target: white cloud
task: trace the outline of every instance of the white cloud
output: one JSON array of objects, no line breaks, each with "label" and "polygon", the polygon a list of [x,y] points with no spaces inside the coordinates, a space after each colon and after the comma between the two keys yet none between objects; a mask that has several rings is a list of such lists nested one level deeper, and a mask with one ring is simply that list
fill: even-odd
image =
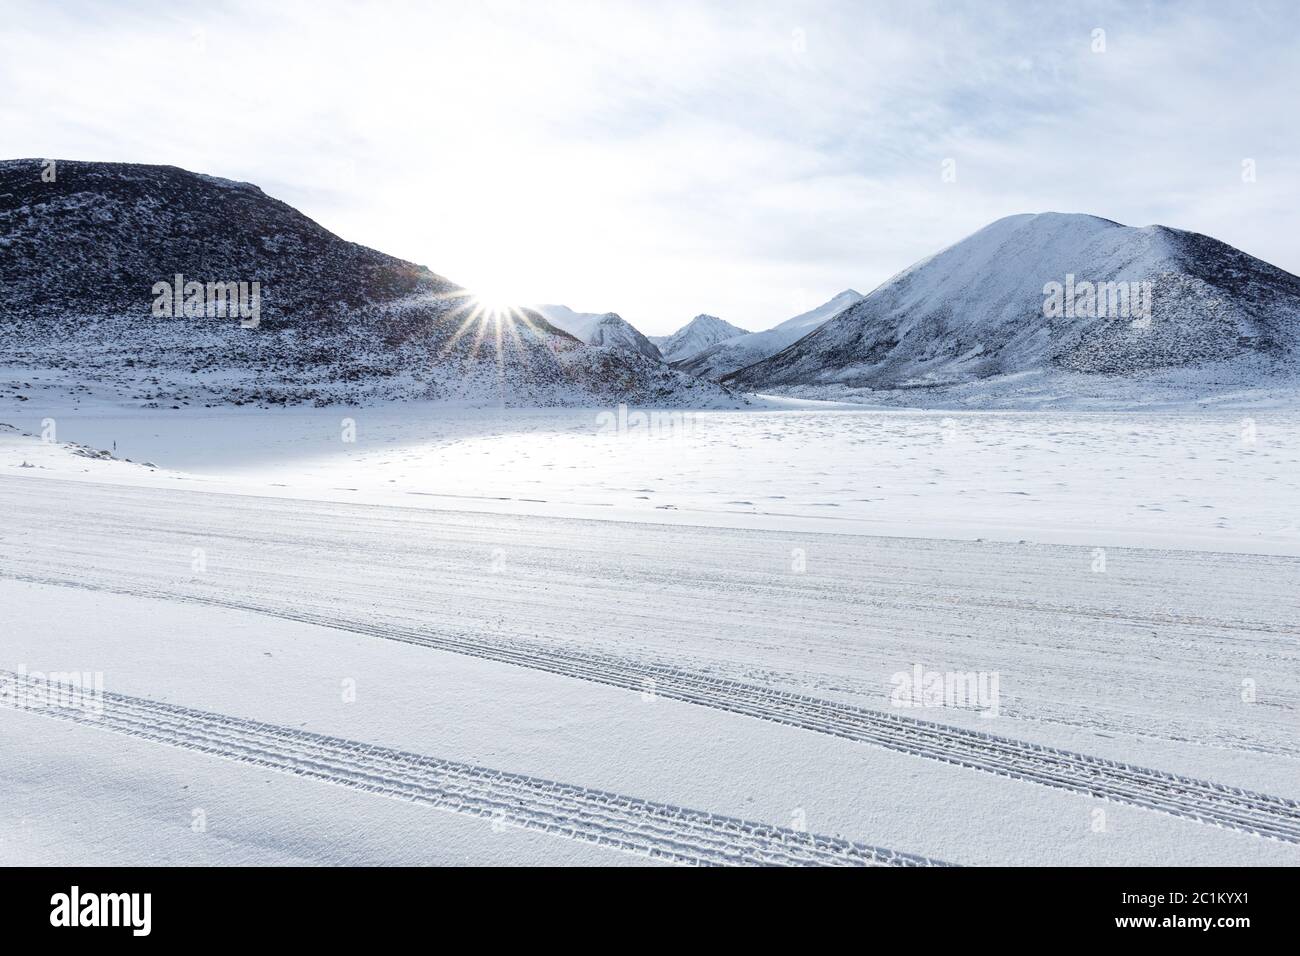
[{"label": "white cloud", "polygon": [[[1210,233],[1292,271],[1300,271],[1300,237],[1294,229],[1300,133],[1292,121],[1300,38],[1288,5],[1078,4],[1059,9],[1027,4],[789,3],[373,3],[50,5],[5,0],[0,48],[0,154],[167,163],[256,183],[344,236],[423,263],[460,282],[515,297],[619,311],[649,332],[667,332],[702,310],[751,328],[765,327],[850,285],[863,290],[1001,215],[1047,209],[1090,212],[1138,225],[1156,221]],[[1240,162],[1257,161],[1258,182],[1242,184]],[[1091,52],[1091,31],[1106,29],[1106,53]],[[955,159],[957,182],[941,181],[940,162]]]}]

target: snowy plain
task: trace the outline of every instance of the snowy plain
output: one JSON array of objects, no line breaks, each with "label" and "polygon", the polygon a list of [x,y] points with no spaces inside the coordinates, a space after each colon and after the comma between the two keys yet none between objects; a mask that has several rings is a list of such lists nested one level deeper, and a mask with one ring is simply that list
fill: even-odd
[{"label": "snowy plain", "polygon": [[338,407],[140,409],[90,397],[69,399],[59,380],[29,375],[24,402],[0,399],[0,420],[34,436],[52,419],[58,441],[76,442],[183,473],[165,482],[215,490],[428,507],[754,528],[1125,546],[1300,555],[1300,408],[1291,405],[1125,410],[964,411],[883,409],[772,397],[755,399],[746,410],[500,409],[406,402],[360,408]]},{"label": "snowy plain", "polygon": [[[743,411],[497,410],[413,404],[367,408],[138,410],[29,379],[23,398],[0,399],[0,568],[0,669],[101,671],[124,716],[111,726],[0,707],[0,862],[712,862],[885,861],[833,841],[955,863],[1300,864],[1300,598],[1300,416],[1284,408],[1126,412],[913,412],[770,400]],[[891,705],[891,677],[918,664],[938,670],[997,672],[1002,696],[996,718],[962,707],[899,709]],[[410,754],[455,763],[416,775]],[[69,443],[112,450],[117,458],[90,457]]]}]

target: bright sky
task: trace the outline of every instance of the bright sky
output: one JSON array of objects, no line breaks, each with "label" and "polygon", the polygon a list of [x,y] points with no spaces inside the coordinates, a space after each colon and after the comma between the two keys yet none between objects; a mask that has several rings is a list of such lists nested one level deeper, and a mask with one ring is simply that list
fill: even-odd
[{"label": "bright sky", "polygon": [[[649,334],[670,332],[702,311],[757,330],[821,303],[848,286],[866,292],[901,269],[1006,214],[1050,210],[1088,212],[1136,225],[1158,222],[1209,234],[1300,274],[1300,105],[1300,17],[1293,2],[1047,3],[690,2],[488,3],[175,2],[0,2],[0,156],[162,163],[255,183],[344,237],[417,262],[495,300],[563,303],[581,311],[617,311]],[[1242,162],[1253,159],[1256,181],[1243,183]],[[944,159],[955,160],[955,182],[943,181]],[[1094,52],[1096,29],[1104,30],[1105,52]]]}]

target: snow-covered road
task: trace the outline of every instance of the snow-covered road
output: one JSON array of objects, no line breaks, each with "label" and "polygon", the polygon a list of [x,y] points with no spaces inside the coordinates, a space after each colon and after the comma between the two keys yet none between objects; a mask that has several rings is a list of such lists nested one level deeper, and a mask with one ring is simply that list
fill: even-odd
[{"label": "snow-covered road", "polygon": [[[200,622],[217,608],[310,627],[324,635],[339,633],[551,675],[573,709],[600,684],[629,699],[708,709],[715,732],[765,735],[773,722],[800,737],[830,736],[867,751],[891,751],[925,781],[979,809],[982,793],[1022,802],[1067,799],[1140,807],[1138,831],[1164,815],[1195,822],[1171,829],[1196,852],[1234,832],[1239,859],[1290,857],[1300,834],[1300,754],[1295,735],[1300,686],[1296,593],[1300,559],[1109,548],[1103,559],[1088,548],[654,525],[252,497],[33,477],[0,480],[0,576],[45,594],[77,592],[183,610]],[[916,709],[891,706],[894,677],[919,665],[930,671],[996,673],[1001,693],[995,718],[976,706]],[[879,825],[880,805],[861,797],[858,822],[828,829],[853,841],[964,862],[988,858],[941,833],[927,845],[901,845],[891,827]],[[48,640],[8,601],[3,667],[79,668],[76,642],[63,644],[58,661],[41,656]],[[141,697],[201,705],[165,665],[152,669],[137,656],[122,689]],[[1169,861],[1167,839],[1147,836],[1137,860]],[[265,700],[240,698],[235,719],[264,718]],[[203,626],[196,645],[221,656],[223,633]],[[1041,834],[1047,858],[1068,861],[1070,853]],[[684,795],[669,802],[711,811],[691,788]],[[574,771],[545,767],[548,778],[569,780]],[[659,777],[682,772],[660,758]],[[509,706],[509,700],[483,700],[482,708]],[[620,793],[646,794],[617,779]]]}]

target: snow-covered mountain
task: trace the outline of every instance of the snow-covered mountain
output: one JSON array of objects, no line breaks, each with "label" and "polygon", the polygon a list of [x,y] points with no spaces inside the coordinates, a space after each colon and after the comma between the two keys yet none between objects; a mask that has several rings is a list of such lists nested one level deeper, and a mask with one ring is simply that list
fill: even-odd
[{"label": "snow-covered mountain", "polygon": [[863,295],[849,288],[816,308],[786,320],[768,330],[736,336],[717,343],[689,359],[674,363],[674,367],[711,380],[718,380],[733,372],[773,355],[862,299]]},{"label": "snow-covered mountain", "polygon": [[[0,367],[56,372],[72,386],[104,389],[149,405],[366,401],[393,398],[433,398],[509,404],[729,404],[735,401],[726,391],[623,349],[590,348],[533,312],[500,320],[482,310],[463,288],[425,268],[341,239],[255,186],[163,166],[60,161],[51,169],[38,159],[0,161]],[[245,327],[215,295],[225,283],[244,284],[259,312],[255,326]],[[170,315],[173,295],[159,295],[160,283],[175,285],[177,276],[195,292],[195,313],[184,303]]]},{"label": "snow-covered mountain", "polygon": [[657,345],[665,361],[671,363],[686,361],[719,342],[741,335],[747,335],[747,331],[714,316],[701,314],[671,335],[651,337],[651,341]]},{"label": "snow-covered mountain", "polygon": [[547,304],[536,306],[536,310],[553,325],[563,330],[588,345],[613,347],[627,349],[655,361],[661,361],[659,349],[632,325],[616,313],[579,313],[564,305]]},{"label": "snow-covered mountain", "polygon": [[723,379],[741,388],[813,396],[923,403],[927,394],[968,404],[1009,404],[1021,395],[1149,400],[1156,391],[1195,397],[1296,379],[1300,341],[1300,278],[1206,236],[1157,225],[1137,228],[1088,215],[1046,213],[1006,217],[895,276],[849,309],[777,354]]}]

